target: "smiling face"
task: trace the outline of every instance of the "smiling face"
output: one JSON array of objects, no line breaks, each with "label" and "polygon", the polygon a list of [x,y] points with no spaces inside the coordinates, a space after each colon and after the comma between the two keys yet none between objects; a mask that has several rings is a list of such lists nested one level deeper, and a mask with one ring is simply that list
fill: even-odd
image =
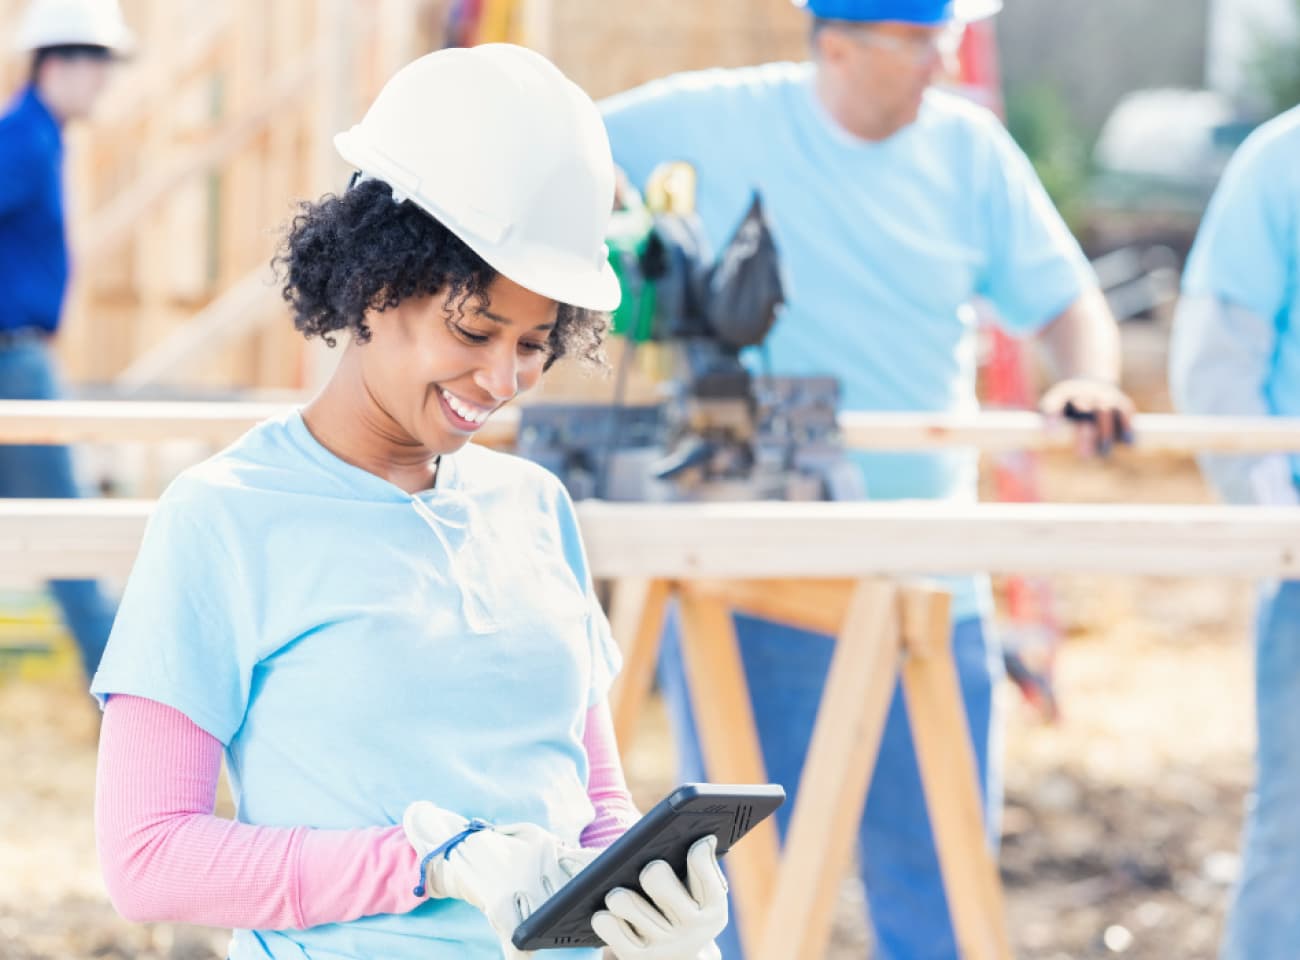
[{"label": "smiling face", "polygon": [[342,336],[348,340],[339,363],[319,393],[302,410],[303,421],[317,440],[339,458],[414,493],[436,482],[437,458],[460,449],[501,406],[535,385],[546,368],[564,356],[600,367],[600,343],[609,323],[606,314],[555,302],[501,276],[443,224],[408,202],[395,202],[386,183],[362,179],[340,195],[302,204],[289,226],[276,260],[296,328],[308,337],[320,337],[332,348]]},{"label": "smiling face", "polygon": [[472,296],[461,303],[444,293],[411,298],[390,309],[367,316],[372,338],[364,344],[353,344],[367,397],[390,422],[397,442],[422,448],[431,456],[447,455],[463,447],[497,409],[537,384],[551,355],[550,334],[557,320],[557,303],[499,276],[488,286],[486,304]]}]

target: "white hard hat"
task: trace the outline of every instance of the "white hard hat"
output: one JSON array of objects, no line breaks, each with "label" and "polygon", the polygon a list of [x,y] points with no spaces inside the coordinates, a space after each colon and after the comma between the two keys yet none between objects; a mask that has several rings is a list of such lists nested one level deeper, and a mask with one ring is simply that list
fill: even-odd
[{"label": "white hard hat", "polygon": [[470,48],[452,48],[430,53],[405,66],[386,83],[360,123],[335,137],[334,144],[344,159],[368,177],[386,182],[397,200],[410,200],[443,224],[500,274],[532,291],[562,303],[597,310],[612,310],[620,300],[620,285],[610,265],[604,240],[612,210],[615,176],[609,143],[599,111],[589,97],[541,54],[510,44],[488,44]]},{"label": "white hard hat", "polygon": [[68,45],[88,45],[104,47],[118,54],[127,54],[133,49],[134,39],[122,16],[118,0],[32,0],[25,11],[17,31],[14,44],[17,50],[30,51],[48,47]]}]

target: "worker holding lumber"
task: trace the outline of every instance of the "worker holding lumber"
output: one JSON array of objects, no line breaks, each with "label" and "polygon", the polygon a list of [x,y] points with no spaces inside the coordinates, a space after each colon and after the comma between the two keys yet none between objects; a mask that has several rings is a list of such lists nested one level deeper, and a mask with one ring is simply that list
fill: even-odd
[{"label": "worker holding lumber", "polygon": [[[1192,414],[1300,417],[1300,107],[1265,124],[1246,140],[1226,169],[1204,217],[1183,277],[1183,294],[1176,312],[1170,356],[1170,389],[1178,410]],[[1227,960],[1278,960],[1295,956],[1300,942],[1300,915],[1293,892],[1300,886],[1300,682],[1300,582],[1265,584],[1258,607],[1256,633],[1257,782],[1245,829],[1242,871],[1227,925],[1222,955]],[[1201,468],[1223,499],[1231,503],[1297,507],[1300,456],[1278,453],[1260,456],[1203,455]]]},{"label": "worker holding lumber", "polygon": [[[57,331],[69,272],[64,217],[62,131],[65,125],[88,115],[107,80],[111,60],[129,49],[132,39],[115,0],[35,0],[26,9],[17,32],[16,47],[31,57],[29,80],[0,120],[0,167],[6,172],[0,185],[0,288],[6,292],[6,306],[0,313],[0,400],[45,400],[57,398],[61,391],[51,342]],[[70,449],[60,446],[0,445],[0,496],[26,498],[70,498],[79,495]],[[63,580],[50,584],[66,625],[75,640],[88,676],[96,669],[112,623],[113,607],[96,581]]]},{"label": "worker holding lumber", "polygon": [[[996,13],[1001,0],[807,0],[813,61],[675,75],[613,97],[602,104],[616,163],[639,185],[664,161],[686,161],[698,176],[697,209],[715,247],[735,228],[756,189],[762,198],[788,278],[786,308],[764,345],[765,369],[779,375],[836,375],[846,410],[966,412],[976,407],[976,296],[993,303],[1006,330],[1041,340],[1060,379],[1042,398],[1043,411],[1077,419],[1087,445],[1103,450],[1127,433],[1132,404],[1119,387],[1118,331],[1089,266],[1021,151],[990,112],[934,86],[956,50],[964,23]],[[880,958],[914,960],[957,956],[904,705],[896,691],[861,825],[859,856]],[[830,638],[739,616],[737,625],[768,776],[792,791],[797,784],[833,644]],[[997,839],[1000,804],[999,731],[994,695],[1003,671],[998,645],[984,625],[993,607],[987,577],[948,578],[954,601],[953,645],[985,798],[990,843]],[[975,499],[977,455],[959,451],[910,455],[853,454],[871,498]],[[701,768],[676,636],[666,636],[660,677],[673,713],[686,777],[699,777]],[[723,956],[740,957],[739,946],[729,939]]]},{"label": "worker holding lumber", "polygon": [[[594,361],[620,290],[604,244],[616,183],[608,142],[595,104],[544,57],[520,47],[496,44],[427,54],[391,77],[359,124],[335,138],[336,149],[358,172],[345,192],[301,205],[278,257],[286,298],[303,335],[348,339],[334,374],[311,402],[261,426],[169,485],[148,525],[93,691],[105,703],[96,796],[97,844],[109,893],[125,917],[234,927],[230,960],[317,957],[399,960],[521,957],[510,941],[518,922],[636,819],[613,738],[607,695],[620,658],[594,593],[573,507],[557,478],[531,462],[469,442],[487,421],[565,355]],[[727,916],[725,885],[710,837],[691,848],[689,888],[664,863],[641,894],[613,890],[590,923],[619,960],[711,960]],[[213,815],[223,754],[238,803],[235,822]],[[574,949],[555,956],[596,960],[596,949]]]}]

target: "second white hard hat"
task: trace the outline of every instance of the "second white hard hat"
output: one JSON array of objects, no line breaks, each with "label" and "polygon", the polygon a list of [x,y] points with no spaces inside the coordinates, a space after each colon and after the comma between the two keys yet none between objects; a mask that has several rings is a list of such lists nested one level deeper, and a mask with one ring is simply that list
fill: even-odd
[{"label": "second white hard hat", "polygon": [[26,8],[16,33],[14,47],[22,51],[31,51],[43,48],[72,45],[100,46],[118,54],[129,54],[134,46],[134,38],[122,15],[118,0],[32,0]]},{"label": "second white hard hat", "polygon": [[598,109],[587,95],[539,53],[509,44],[490,44],[469,48],[450,48],[425,55],[400,70],[386,84],[359,123],[333,140],[341,156],[366,176],[389,183],[397,200],[409,200],[437,219],[500,274],[526,288],[559,302],[597,310],[612,310],[620,300],[619,282],[609,263],[605,235],[612,210],[615,175],[609,144]]}]

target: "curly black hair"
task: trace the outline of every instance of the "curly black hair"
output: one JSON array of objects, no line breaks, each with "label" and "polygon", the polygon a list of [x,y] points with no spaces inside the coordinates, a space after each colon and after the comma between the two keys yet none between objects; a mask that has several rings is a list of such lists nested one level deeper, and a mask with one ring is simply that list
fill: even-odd
[{"label": "curly black hair", "polygon": [[[439,221],[410,202],[395,203],[388,183],[364,178],[340,195],[327,195],[316,202],[304,201],[290,223],[273,262],[283,283],[282,296],[293,310],[295,327],[307,337],[320,336],[331,348],[337,344],[333,332],[349,329],[360,344],[370,340],[366,311],[391,309],[408,298],[447,291],[448,317],[474,297],[482,308],[489,307],[488,289],[498,273]],[[607,314],[560,303],[555,326],[550,333],[546,368],[565,355],[572,355],[603,368],[602,340],[610,322]]]}]

